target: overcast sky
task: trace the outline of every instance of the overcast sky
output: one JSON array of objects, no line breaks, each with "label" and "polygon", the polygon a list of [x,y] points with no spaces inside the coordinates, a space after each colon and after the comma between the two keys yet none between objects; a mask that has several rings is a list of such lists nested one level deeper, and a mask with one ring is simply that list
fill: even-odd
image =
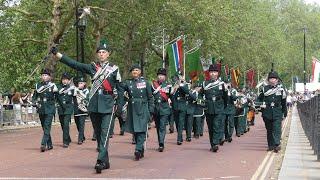
[{"label": "overcast sky", "polygon": [[316,3],[320,5],[320,0],[305,0],[306,3]]}]

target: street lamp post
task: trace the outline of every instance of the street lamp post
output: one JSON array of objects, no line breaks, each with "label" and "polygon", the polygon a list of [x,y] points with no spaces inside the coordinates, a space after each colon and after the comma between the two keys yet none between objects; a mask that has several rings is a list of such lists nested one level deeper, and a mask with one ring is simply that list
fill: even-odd
[{"label": "street lamp post", "polygon": [[[84,47],[85,31],[87,23],[87,21],[86,17],[84,17],[80,19],[77,25],[77,29],[79,29],[80,44],[81,52],[81,57],[80,62],[84,63]],[[78,11],[78,15],[81,15],[83,12],[83,8],[79,8]],[[77,50],[77,55],[78,53],[78,48]],[[81,75],[83,75],[82,72]]]},{"label": "street lamp post", "polygon": [[303,28],[304,36],[304,44],[303,48],[304,52],[304,72],[303,70],[304,76],[304,91],[306,91],[306,27]]}]

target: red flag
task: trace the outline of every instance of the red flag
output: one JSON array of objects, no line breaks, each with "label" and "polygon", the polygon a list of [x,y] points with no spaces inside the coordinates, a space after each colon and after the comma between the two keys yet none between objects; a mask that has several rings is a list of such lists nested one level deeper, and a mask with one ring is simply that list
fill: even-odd
[{"label": "red flag", "polygon": [[246,84],[249,86],[247,87],[254,88],[256,83],[255,82],[255,78],[254,80],[255,76],[255,72],[254,69],[251,69],[247,71],[246,78]]}]

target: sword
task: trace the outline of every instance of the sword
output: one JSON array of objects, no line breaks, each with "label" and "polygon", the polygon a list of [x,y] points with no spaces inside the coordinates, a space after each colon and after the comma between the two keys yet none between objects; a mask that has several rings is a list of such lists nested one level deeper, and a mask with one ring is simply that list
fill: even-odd
[{"label": "sword", "polygon": [[147,150],[147,146],[148,134],[148,124],[147,122],[146,134],[145,138],[146,138],[144,145],[144,150],[146,151]]},{"label": "sword", "polygon": [[113,117],[115,110],[115,106],[114,104],[113,108],[110,120],[107,133],[106,138],[104,144],[104,148],[106,148],[106,144],[108,140],[109,136],[110,128],[112,123]]}]

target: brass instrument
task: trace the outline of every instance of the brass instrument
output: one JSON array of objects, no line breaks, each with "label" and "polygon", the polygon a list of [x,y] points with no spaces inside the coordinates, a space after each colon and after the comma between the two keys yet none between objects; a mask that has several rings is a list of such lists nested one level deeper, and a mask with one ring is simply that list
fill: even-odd
[{"label": "brass instrument", "polygon": [[76,94],[75,94],[78,106],[79,109],[84,112],[88,112],[87,107],[89,103],[87,97],[87,92],[86,94],[81,91],[80,89],[76,88],[75,91]]}]

